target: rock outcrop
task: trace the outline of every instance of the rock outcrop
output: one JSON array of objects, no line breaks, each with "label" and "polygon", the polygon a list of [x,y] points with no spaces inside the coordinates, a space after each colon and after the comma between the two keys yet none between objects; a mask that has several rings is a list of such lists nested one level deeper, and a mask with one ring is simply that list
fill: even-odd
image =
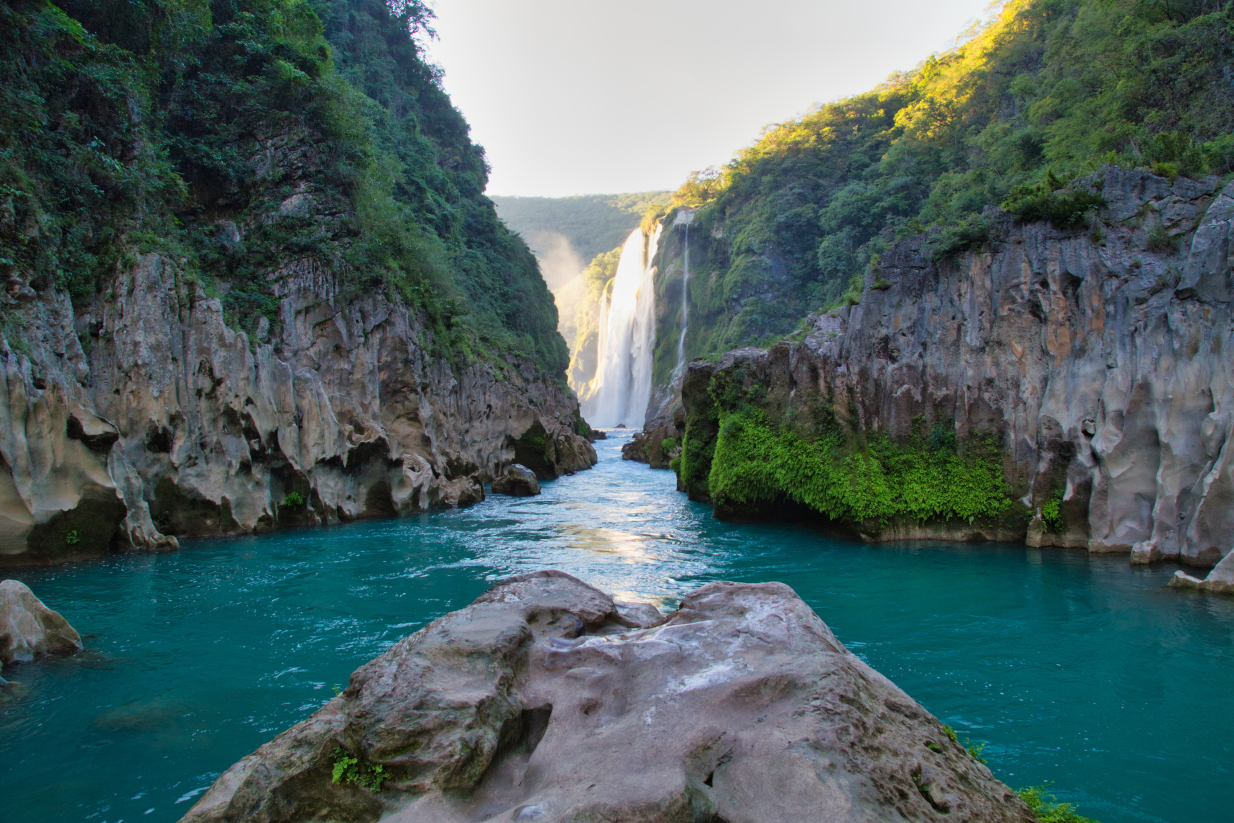
[{"label": "rock outcrop", "polygon": [[[1232,549],[1234,530],[1234,324],[1231,317],[1234,213],[1234,185],[1219,191],[1217,178],[1169,180],[1142,172],[1107,167],[1093,178],[1075,183],[1100,190],[1107,203],[1083,229],[1063,230],[1046,223],[1021,225],[996,209],[987,211],[991,232],[981,249],[939,256],[939,235],[912,237],[885,253],[857,305],[810,318],[803,342],[732,352],[718,364],[692,363],[684,381],[685,408],[701,401],[712,378],[721,371],[765,393],[764,405],[789,416],[821,398],[827,414],[852,430],[906,438],[915,425],[952,427],[958,439],[991,434],[1001,443],[1005,480],[1032,514],[1026,530],[982,536],[1129,554],[1137,561],[1173,560],[1210,568]],[[969,529],[962,523],[887,532],[882,537],[962,536]]]},{"label": "rock outcrop", "polygon": [[643,431],[635,433],[628,443],[622,444],[622,459],[631,461],[647,463],[651,468],[662,469],[669,469],[671,460],[680,455],[680,445],[685,427],[685,412],[682,406],[673,417],[658,417],[648,422]]},{"label": "rock outcrop", "polygon": [[1202,579],[1188,574],[1182,570],[1177,570],[1169,584],[1172,587],[1226,594],[1234,594],[1234,551],[1225,556],[1209,573],[1206,577]]},{"label": "rock outcrop", "polygon": [[80,635],[59,613],[46,607],[40,599],[24,584],[15,580],[0,581],[0,663],[28,662],[40,655],[73,653],[83,648]]},{"label": "rock outcrop", "polygon": [[183,820],[187,823],[234,821],[383,820],[400,823],[529,820],[725,821],[739,823],[839,820],[1029,822],[1036,818],[1016,796],[947,735],[939,722],[894,685],[847,651],[809,608],[784,584],[711,583],[684,598],[679,609],[663,619],[650,607],[617,606],[608,596],[561,572],[547,571],[513,577],[491,588],[469,607],[436,620],[356,672],[342,695],[223,774]]},{"label": "rock outcrop", "polygon": [[504,473],[493,479],[492,484],[493,493],[518,497],[539,495],[542,491],[535,473],[520,464],[511,464]]},{"label": "rock outcrop", "polygon": [[0,562],[45,562],[101,553],[111,548],[174,549],[177,537],[262,532],[281,525],[322,524],[468,504],[483,499],[483,483],[515,460],[516,444],[550,477],[590,467],[596,460],[571,393],[528,361],[510,357],[501,363],[452,364],[413,311],[384,292],[344,295],[334,274],[311,258],[292,262],[273,274],[280,321],[272,332],[265,324],[254,339],[227,326],[220,299],[208,296],[175,259],[149,253],[118,272],[112,285],[91,305],[75,310],[68,297],[51,289],[5,308],[23,317],[21,351],[0,340]]}]

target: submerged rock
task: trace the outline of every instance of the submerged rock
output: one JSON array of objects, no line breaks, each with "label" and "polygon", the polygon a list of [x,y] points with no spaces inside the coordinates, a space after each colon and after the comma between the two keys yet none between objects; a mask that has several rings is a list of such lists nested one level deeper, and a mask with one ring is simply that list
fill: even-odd
[{"label": "submerged rock", "polygon": [[505,472],[492,481],[492,493],[518,497],[539,495],[541,491],[539,482],[534,472],[519,464],[511,464]]},{"label": "submerged rock", "polygon": [[527,820],[726,821],[732,823],[763,821],[1034,821],[1028,807],[947,735],[939,722],[898,688],[845,649],[812,611],[785,584],[712,583],[692,593],[665,619],[646,604],[635,609],[561,572],[546,571],[509,578],[467,607],[438,619],[354,673],[346,690],[316,713],[226,771],[185,817],[185,822],[339,820],[399,823]]},{"label": "submerged rock", "polygon": [[0,581],[0,662],[7,663],[32,661],[36,655],[79,652],[83,647],[80,636],[60,613],[46,607],[40,599],[24,584],[15,580]]}]

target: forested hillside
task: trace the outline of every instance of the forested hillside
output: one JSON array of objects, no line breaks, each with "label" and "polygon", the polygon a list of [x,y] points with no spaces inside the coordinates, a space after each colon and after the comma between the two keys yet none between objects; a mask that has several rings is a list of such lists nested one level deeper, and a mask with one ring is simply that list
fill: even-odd
[{"label": "forested hillside", "polygon": [[547,251],[553,235],[564,236],[584,263],[619,246],[639,223],[649,206],[669,204],[670,192],[644,192],[612,195],[582,195],[558,198],[493,196],[500,216],[511,229],[521,234],[538,255]]},{"label": "forested hillside", "polygon": [[[930,241],[934,255],[941,256],[982,243],[991,225],[980,216],[985,207],[1003,205],[1026,220],[1048,217],[1058,224],[1082,225],[1101,197],[1060,191],[1067,181],[1107,164],[1145,168],[1167,177],[1225,175],[1234,170],[1234,94],[1230,76],[1234,25],[1229,1],[1141,2],[1137,0],[1012,0],[965,45],[935,57],[869,93],[823,105],[800,118],[772,126],[724,167],[694,174],[675,195],[676,205],[701,206],[691,229],[692,255],[690,356],[700,356],[790,333],[805,314],[858,298],[853,288],[895,241],[937,226],[943,230]],[[662,272],[680,259],[681,242],[666,242]],[[666,306],[665,318],[671,322],[677,308]],[[663,378],[666,364],[657,361],[657,378]]]},{"label": "forested hillside", "polygon": [[[522,353],[559,376],[568,362],[551,297],[525,244],[503,227],[484,192],[487,170],[482,149],[468,139],[468,126],[441,89],[436,70],[422,60],[415,36],[424,34],[432,13],[414,0],[146,0],[15,0],[0,9],[0,267],[37,291],[59,286],[79,301],[89,301],[121,263],[147,251],[163,251],[223,300],[228,323],[250,332],[280,320],[269,274],[290,259],[320,259],[342,275],[343,297],[377,288],[396,294],[424,315],[441,350],[463,360]],[[14,346],[22,346],[19,321],[6,314],[4,332]]]}]

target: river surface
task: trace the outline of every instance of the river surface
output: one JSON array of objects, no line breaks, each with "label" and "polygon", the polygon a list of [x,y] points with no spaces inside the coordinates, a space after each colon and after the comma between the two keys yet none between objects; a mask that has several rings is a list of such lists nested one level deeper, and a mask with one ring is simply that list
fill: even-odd
[{"label": "river surface", "polygon": [[549,567],[563,569],[617,595],[670,607],[685,593],[710,580],[783,581],[794,587],[848,646],[966,738],[986,743],[985,756],[997,776],[1015,788],[1053,781],[1051,791],[1102,823],[1230,821],[1234,762],[1234,599],[1166,590],[1171,568],[1130,568],[1126,559],[1008,545],[861,546],[794,525],[732,525],[713,520],[708,509],[675,492],[673,474],[619,460],[620,435],[598,445],[599,467],[545,485],[538,499],[493,498],[468,510],[254,537],[186,542],[181,552],[162,556],[125,555],[69,567],[15,573],[84,635],[88,651],[76,657],[9,667],[4,674],[21,685],[0,707],[0,817],[7,823],[176,821],[221,771],[327,701],[353,670],[426,622],[465,605],[503,576]]}]

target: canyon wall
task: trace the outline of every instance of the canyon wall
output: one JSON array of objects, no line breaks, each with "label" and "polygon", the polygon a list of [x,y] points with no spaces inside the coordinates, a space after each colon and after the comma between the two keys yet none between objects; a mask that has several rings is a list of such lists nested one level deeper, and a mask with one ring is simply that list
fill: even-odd
[{"label": "canyon wall", "polygon": [[177,536],[259,533],[284,525],[321,524],[469,504],[483,498],[483,482],[516,459],[533,464],[543,478],[590,467],[596,459],[571,392],[525,359],[473,362],[435,350],[430,329],[384,288],[344,300],[334,273],[311,258],[291,261],[269,277],[280,304],[278,324],[261,324],[251,337],[226,325],[220,300],[207,294],[179,260],[149,253],[119,268],[114,281],[90,304],[75,310],[68,297],[50,288],[38,293],[14,274],[3,298],[7,318],[20,317],[21,345],[0,344],[0,562],[47,562],[102,553],[112,548],[174,549]]},{"label": "canyon wall", "polygon": [[[988,434],[998,440],[1009,494],[1026,508],[1022,526],[997,534],[969,524],[918,524],[862,530],[875,540],[937,535],[1026,539],[1030,545],[1085,547],[1092,552],[1130,553],[1134,563],[1168,559],[1210,568],[1234,547],[1234,456],[1230,441],[1234,404],[1234,328],[1231,318],[1234,206],[1234,184],[1221,191],[1217,178],[1170,180],[1143,172],[1108,168],[1076,184],[1100,192],[1107,202],[1084,228],[1066,231],[1044,222],[1022,225],[996,209],[986,210],[992,229],[979,249],[940,256],[935,234],[910,238],[891,249],[868,275],[859,304],[809,318],[795,342],[731,352],[717,363],[692,362],[683,381],[685,416],[648,427],[652,438],[684,433],[687,452],[711,455],[718,428],[705,420],[717,402],[709,391],[718,375],[759,390],[758,403],[778,421],[819,401],[852,436],[879,431],[901,441],[920,427],[951,426],[959,443]],[[699,499],[709,499],[705,483],[686,489]]]}]

